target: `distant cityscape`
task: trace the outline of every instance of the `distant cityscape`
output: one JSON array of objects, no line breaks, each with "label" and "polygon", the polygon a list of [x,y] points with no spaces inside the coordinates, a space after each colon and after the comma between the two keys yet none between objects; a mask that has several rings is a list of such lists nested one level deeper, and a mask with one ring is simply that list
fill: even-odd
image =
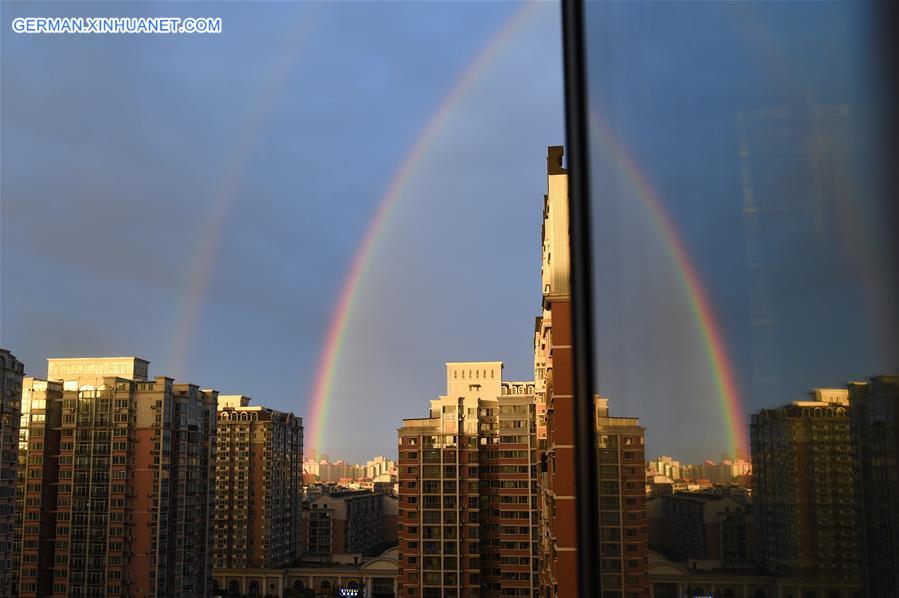
[{"label": "distant cityscape", "polygon": [[[398,451],[354,464],[305,446],[302,416],[266,407],[253,399],[150,373],[148,361],[134,356],[49,358],[45,377],[32,376],[10,350],[0,350],[0,596],[93,598],[99,596],[174,597],[218,596],[471,598],[476,597],[577,598],[573,393],[568,248],[568,179],[561,146],[548,147],[541,247],[542,294],[533,330],[534,377],[526,380],[505,380],[502,361],[446,362],[446,390],[397,418],[397,436],[383,439]],[[880,375],[839,388],[815,388],[805,397],[751,414],[749,455],[740,451],[700,463],[683,463],[670,455],[647,458],[644,441],[653,434],[634,417],[611,415],[617,397],[595,396],[599,495],[600,573],[603,597],[838,598],[899,597],[899,375]]]}]

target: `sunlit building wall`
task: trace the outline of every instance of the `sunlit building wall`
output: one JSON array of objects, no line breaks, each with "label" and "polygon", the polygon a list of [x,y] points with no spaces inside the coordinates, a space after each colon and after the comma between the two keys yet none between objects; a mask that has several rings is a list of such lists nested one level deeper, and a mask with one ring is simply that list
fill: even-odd
[{"label": "sunlit building wall", "polygon": [[22,413],[20,422],[16,522],[16,536],[13,591],[14,595],[47,595],[51,594],[54,569],[53,550],[39,550],[54,538],[56,525],[56,511],[50,508],[56,501],[58,470],[54,460],[58,461],[60,443],[62,400],[62,383],[43,380],[25,376],[22,391]]},{"label": "sunlit building wall", "polygon": [[301,419],[288,412],[282,412],[257,405],[251,405],[248,397],[237,395],[220,395],[218,405],[214,555],[214,567],[220,568],[262,567],[269,568],[289,566],[301,557],[300,528],[302,494],[303,430]]},{"label": "sunlit building wall", "polygon": [[[43,421],[34,417],[39,414],[33,393],[28,436],[35,443],[35,432],[60,441],[45,441],[40,449],[29,444],[21,478],[26,508],[23,539],[20,596],[86,597],[90,596],[187,597],[207,595],[212,589],[212,516],[214,504],[215,414],[217,393],[160,376],[150,380],[147,376],[148,362],[133,357],[48,359],[48,378],[57,384],[47,384]],[[25,583],[34,568],[26,555],[35,551],[53,563],[50,593]],[[38,513],[55,515],[55,526],[48,522],[45,529],[30,527],[29,505],[40,499]],[[43,381],[32,381],[33,392]]]},{"label": "sunlit building wall", "polygon": [[844,389],[815,389],[808,399],[753,414],[750,427],[752,456],[755,541],[759,565],[778,575],[829,578],[853,578],[857,576],[856,523],[854,510],[852,446],[850,435],[848,390]]},{"label": "sunlit building wall", "polygon": [[866,596],[899,596],[899,375],[876,376],[867,382],[856,382],[849,385],[851,427],[853,436],[856,477],[856,496],[859,542],[859,557],[862,588]]},{"label": "sunlit building wall", "polygon": [[0,596],[7,595],[11,591],[14,543],[16,478],[18,458],[20,406],[24,366],[13,354],[4,349],[0,349]]},{"label": "sunlit building wall", "polygon": [[563,150],[562,146],[550,146],[547,158],[547,193],[544,200],[541,246],[542,316],[537,320],[535,350],[535,377],[541,378],[536,384],[544,392],[537,410],[544,415],[541,424],[545,426],[545,441],[541,439],[538,497],[540,552],[540,583],[542,596],[578,596],[576,563],[577,535],[575,508],[573,379],[571,346],[572,342],[570,316],[570,267],[568,225],[568,174],[562,166]]}]

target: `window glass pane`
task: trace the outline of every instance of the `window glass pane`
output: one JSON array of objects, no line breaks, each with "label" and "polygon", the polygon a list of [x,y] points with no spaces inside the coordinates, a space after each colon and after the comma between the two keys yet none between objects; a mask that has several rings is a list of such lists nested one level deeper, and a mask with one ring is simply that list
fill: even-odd
[{"label": "window glass pane", "polygon": [[[851,580],[857,574],[856,525],[850,518],[823,515],[832,499],[848,507],[853,501],[851,454],[861,437],[850,433],[847,402],[865,393],[849,383],[897,372],[896,225],[888,146],[893,107],[881,35],[886,6],[873,3],[661,3],[586,2],[586,19],[594,264],[597,384],[612,416],[638,417],[646,430],[645,446],[653,492],[699,489],[707,484],[738,483],[751,490],[755,504],[757,554],[736,540],[718,560],[756,562],[783,575],[799,574],[800,525],[829,530],[803,537],[817,555],[801,569]],[[817,433],[828,434],[828,459],[805,463],[795,435],[807,433],[812,447]],[[830,497],[791,494],[811,487],[788,483],[806,469],[833,486]],[[766,411],[789,405],[821,425],[769,424],[780,415]],[[603,584],[632,584],[616,567],[602,567]],[[612,490],[601,475],[601,503]],[[614,452],[602,450],[603,468]]]}]

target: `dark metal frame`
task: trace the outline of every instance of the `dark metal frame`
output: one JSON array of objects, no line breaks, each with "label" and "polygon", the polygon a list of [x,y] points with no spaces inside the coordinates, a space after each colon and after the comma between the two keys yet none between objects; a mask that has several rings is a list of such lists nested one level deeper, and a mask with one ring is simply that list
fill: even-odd
[{"label": "dark metal frame", "polygon": [[584,24],[584,4],[582,0],[562,0],[562,11],[566,130],[569,185],[569,216],[571,255],[571,277],[575,436],[575,460],[578,590],[579,596],[600,597],[601,592],[598,507],[598,473],[594,392],[593,309],[592,256],[590,204],[591,200],[588,114],[586,80],[586,56]]}]

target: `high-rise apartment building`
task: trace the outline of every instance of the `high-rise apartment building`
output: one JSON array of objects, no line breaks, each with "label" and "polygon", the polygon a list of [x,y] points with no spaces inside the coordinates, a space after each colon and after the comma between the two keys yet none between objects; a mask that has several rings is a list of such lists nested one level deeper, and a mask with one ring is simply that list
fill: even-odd
[{"label": "high-rise apartment building", "polygon": [[503,382],[501,362],[447,363],[447,393],[431,402],[429,418],[405,419],[399,434],[399,524],[400,560],[399,597],[448,597],[537,596],[537,560],[535,497],[536,442],[533,382]]},{"label": "high-rise apartment building", "polygon": [[300,526],[302,493],[303,433],[302,420],[292,414],[250,404],[250,398],[243,396],[220,395],[218,403],[214,555],[214,565],[218,568],[270,568],[285,567],[297,561],[301,557]]},{"label": "high-rise apartment building", "polygon": [[29,379],[28,417],[20,446],[19,490],[23,507],[18,595],[23,596],[69,596],[189,597],[209,595],[212,587],[212,516],[214,503],[216,392],[163,377],[147,378],[148,362],[134,357],[49,359],[48,381]]},{"label": "high-rise apartment building", "polygon": [[537,319],[535,335],[535,383],[539,391],[536,397],[536,408],[541,435],[539,456],[538,495],[540,551],[540,576],[541,596],[578,596],[576,559],[577,541],[574,466],[574,420],[573,375],[570,292],[570,248],[568,232],[568,173],[562,166],[563,150],[561,146],[548,147],[547,168],[547,193],[544,198],[542,237],[542,316]]},{"label": "high-rise apartment building", "polygon": [[[548,147],[547,168],[547,193],[544,200],[542,236],[542,315],[537,318],[535,329],[535,400],[539,454],[538,497],[540,556],[540,592],[545,598],[579,596],[577,581],[577,527],[575,501],[573,364],[572,355],[568,175],[562,165],[563,147]],[[636,597],[648,594],[647,561],[647,528],[644,477],[644,432],[637,419],[610,417],[605,399],[597,399],[597,432],[600,469],[600,488],[601,554],[597,564],[601,572],[603,597]]]},{"label": "high-rise apartment building", "polygon": [[757,559],[760,565],[776,575],[848,579],[857,576],[856,525],[853,497],[853,470],[848,391],[844,389],[815,389],[808,399],[753,414],[750,427],[753,477],[753,513]]},{"label": "high-rise apartment building", "polygon": [[648,536],[644,465],[644,445],[645,431],[636,418],[610,416],[607,399],[595,397],[596,408],[599,475],[600,515],[600,571],[603,596],[635,598],[649,594],[648,567]]},{"label": "high-rise apartment building", "polygon": [[0,596],[10,595],[13,575],[13,547],[14,543],[16,478],[18,455],[20,405],[24,367],[9,351],[0,348]]},{"label": "high-rise apartment building", "polygon": [[876,376],[867,382],[856,382],[849,385],[850,416],[855,460],[857,518],[858,522],[860,571],[864,596],[876,597],[899,596],[899,375]]}]

